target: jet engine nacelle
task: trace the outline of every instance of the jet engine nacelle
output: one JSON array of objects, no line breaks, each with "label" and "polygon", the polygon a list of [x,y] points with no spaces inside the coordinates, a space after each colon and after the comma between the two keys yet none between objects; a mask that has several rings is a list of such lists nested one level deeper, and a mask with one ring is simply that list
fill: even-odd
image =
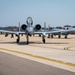
[{"label": "jet engine nacelle", "polygon": [[27,25],[24,24],[20,27],[24,30],[25,30],[27,26]]},{"label": "jet engine nacelle", "polygon": [[41,29],[41,25],[39,24],[38,23],[35,27],[35,30],[40,30]]}]

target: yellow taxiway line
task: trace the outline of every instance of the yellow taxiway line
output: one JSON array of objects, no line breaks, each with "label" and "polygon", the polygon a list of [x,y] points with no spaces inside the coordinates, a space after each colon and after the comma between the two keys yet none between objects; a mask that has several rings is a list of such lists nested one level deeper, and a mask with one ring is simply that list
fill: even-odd
[{"label": "yellow taxiway line", "polygon": [[4,48],[0,48],[0,50],[1,50],[14,53],[25,55],[36,58],[43,60],[44,60],[57,63],[60,64],[62,64],[73,67],[74,68],[75,68],[75,64],[70,63],[58,60],[48,58],[40,56],[35,55],[28,53],[21,52],[13,50],[6,49]]}]

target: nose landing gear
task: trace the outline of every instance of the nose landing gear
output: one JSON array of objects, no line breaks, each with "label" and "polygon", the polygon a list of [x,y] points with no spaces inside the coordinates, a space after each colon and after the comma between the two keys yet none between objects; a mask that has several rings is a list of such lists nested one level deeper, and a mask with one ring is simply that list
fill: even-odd
[{"label": "nose landing gear", "polygon": [[44,44],[45,42],[45,36],[42,36],[42,40]]},{"label": "nose landing gear", "polygon": [[20,40],[20,36],[17,36],[17,39],[16,41],[18,44]]}]

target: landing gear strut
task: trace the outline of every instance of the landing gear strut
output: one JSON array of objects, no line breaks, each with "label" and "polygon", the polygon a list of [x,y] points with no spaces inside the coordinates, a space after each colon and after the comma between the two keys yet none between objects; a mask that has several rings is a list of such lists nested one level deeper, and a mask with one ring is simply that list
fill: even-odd
[{"label": "landing gear strut", "polygon": [[29,44],[29,36],[28,35],[26,36],[27,42],[25,43]]},{"label": "landing gear strut", "polygon": [[42,40],[44,44],[45,42],[45,36],[42,36]]}]

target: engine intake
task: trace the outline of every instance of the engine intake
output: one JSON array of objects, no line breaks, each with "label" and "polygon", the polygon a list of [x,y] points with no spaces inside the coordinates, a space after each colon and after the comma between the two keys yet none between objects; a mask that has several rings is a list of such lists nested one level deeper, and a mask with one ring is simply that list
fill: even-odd
[{"label": "engine intake", "polygon": [[20,27],[24,30],[25,30],[27,26],[24,24]]},{"label": "engine intake", "polygon": [[35,27],[36,30],[40,30],[41,29],[41,25],[39,24],[38,23]]}]

